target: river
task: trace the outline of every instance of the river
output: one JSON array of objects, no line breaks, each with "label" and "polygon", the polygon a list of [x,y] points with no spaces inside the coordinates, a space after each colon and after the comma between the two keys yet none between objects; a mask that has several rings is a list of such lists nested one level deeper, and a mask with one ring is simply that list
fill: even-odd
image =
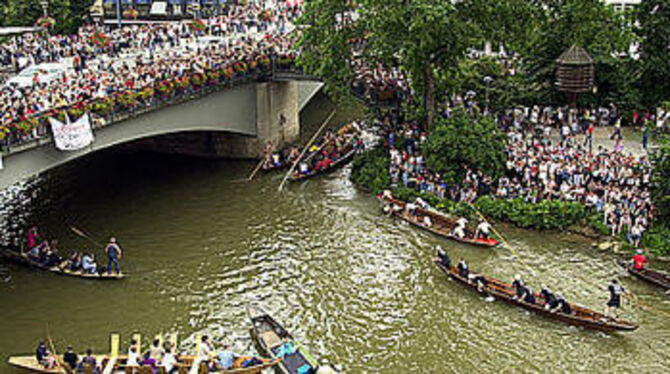
[{"label": "river", "polygon": [[[540,233],[499,226],[522,257],[536,272],[529,275],[506,248],[489,250],[453,244],[382,215],[374,197],[350,185],[347,169],[301,185],[291,184],[281,193],[276,192],[282,174],[262,175],[251,184],[244,181],[254,164],[245,162],[229,162],[160,155],[107,152],[90,158],[57,176],[47,176],[32,221],[50,236],[59,238],[61,248],[93,247],[67,230],[71,223],[101,241],[113,233],[125,250],[122,265],[132,276],[121,282],[94,282],[48,274],[0,262],[0,350],[3,360],[11,354],[31,352],[47,328],[61,351],[68,342],[80,351],[90,347],[99,352],[107,352],[110,332],[119,332],[125,344],[134,331],[149,337],[161,332],[178,332],[184,348],[190,346],[196,333],[205,333],[228,340],[238,352],[252,352],[244,306],[253,301],[266,307],[317,356],[342,365],[349,372],[611,372],[663,372],[670,363],[670,322],[667,317],[641,309],[627,309],[626,316],[642,326],[633,333],[605,334],[566,326],[500,303],[490,302],[447,279],[432,262],[433,248],[440,243],[454,258],[465,257],[475,271],[509,280],[519,272],[535,290],[545,283],[564,293],[569,300],[602,310],[607,296],[577,275],[604,286],[615,271],[614,256],[594,251],[587,240],[569,235]],[[660,290],[626,277],[623,284],[657,309],[670,312],[670,301]],[[2,362],[0,372],[13,372]]]}]

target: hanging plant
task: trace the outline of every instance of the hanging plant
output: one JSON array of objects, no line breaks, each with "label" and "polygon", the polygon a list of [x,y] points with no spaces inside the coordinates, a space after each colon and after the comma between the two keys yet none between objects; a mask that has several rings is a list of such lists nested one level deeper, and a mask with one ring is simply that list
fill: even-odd
[{"label": "hanging plant", "polygon": [[137,19],[139,15],[139,13],[136,9],[132,8],[125,10],[123,13],[124,18],[133,19]]},{"label": "hanging plant", "polygon": [[104,48],[108,46],[110,42],[109,37],[106,35],[101,31],[95,31],[92,36],[91,38],[91,42],[95,45],[99,47]]},{"label": "hanging plant", "polygon": [[189,24],[192,29],[199,31],[203,31],[207,29],[207,25],[206,24],[203,20],[199,19],[195,19]]},{"label": "hanging plant", "polygon": [[56,23],[55,19],[51,17],[45,16],[47,17],[43,16],[36,21],[35,25],[42,28],[46,29],[50,29],[54,27]]}]

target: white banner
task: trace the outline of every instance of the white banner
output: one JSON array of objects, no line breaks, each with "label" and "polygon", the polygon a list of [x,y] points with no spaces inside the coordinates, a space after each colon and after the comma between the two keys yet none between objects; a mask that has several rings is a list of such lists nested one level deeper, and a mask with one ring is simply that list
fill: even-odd
[{"label": "white banner", "polygon": [[70,123],[68,118],[66,124],[52,118],[49,118],[54,138],[56,148],[65,151],[72,151],[81,149],[91,144],[94,139],[88,114],[86,114],[74,122]]}]

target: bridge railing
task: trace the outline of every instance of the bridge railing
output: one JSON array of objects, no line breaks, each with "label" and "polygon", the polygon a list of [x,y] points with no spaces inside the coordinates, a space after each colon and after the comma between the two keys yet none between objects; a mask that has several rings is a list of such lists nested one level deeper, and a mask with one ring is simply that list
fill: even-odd
[{"label": "bridge railing", "polygon": [[5,156],[53,142],[48,119],[49,117],[64,121],[66,114],[72,119],[87,113],[91,114],[94,131],[142,114],[203,97],[210,94],[247,83],[291,79],[316,79],[313,77],[303,76],[300,68],[295,65],[291,58],[274,58],[250,66],[243,62],[238,62],[222,69],[209,71],[191,71],[181,76],[158,82],[154,82],[144,87],[116,92],[103,98],[86,101],[64,108],[56,108],[42,113],[28,121],[33,121],[31,131],[22,130],[5,132],[0,144],[0,150]]}]

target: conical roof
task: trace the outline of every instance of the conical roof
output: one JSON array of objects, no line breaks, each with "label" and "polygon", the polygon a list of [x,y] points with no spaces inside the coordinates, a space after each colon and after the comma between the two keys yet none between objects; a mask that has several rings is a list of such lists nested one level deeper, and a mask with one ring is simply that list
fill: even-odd
[{"label": "conical roof", "polygon": [[555,61],[560,65],[588,65],[593,64],[593,58],[581,47],[573,45],[568,49]]}]

